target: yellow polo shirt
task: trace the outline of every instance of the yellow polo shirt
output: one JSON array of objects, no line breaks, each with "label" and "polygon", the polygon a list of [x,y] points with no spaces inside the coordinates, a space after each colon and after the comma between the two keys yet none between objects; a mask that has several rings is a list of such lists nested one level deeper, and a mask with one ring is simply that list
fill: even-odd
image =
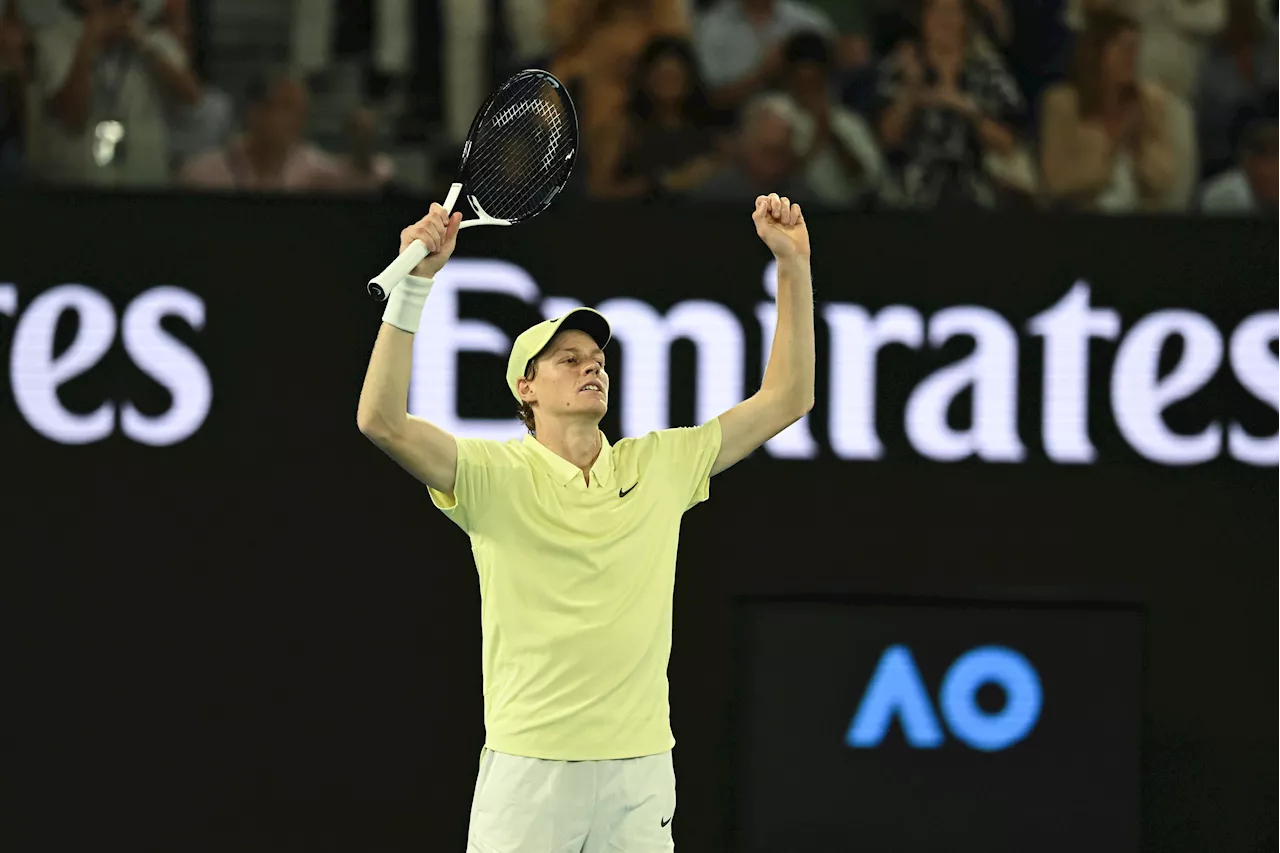
[{"label": "yellow polo shirt", "polygon": [[671,648],[672,606],[679,527],[684,512],[708,497],[710,472],[722,442],[718,418],[698,427],[663,430],[610,445],[602,434],[602,449],[586,484],[581,471],[528,436],[507,442],[459,438],[456,483],[453,497],[431,489],[432,502],[470,536],[480,583],[486,748],[507,754],[557,760],[593,760],[637,757],[665,752],[674,745],[669,716],[667,669]]}]

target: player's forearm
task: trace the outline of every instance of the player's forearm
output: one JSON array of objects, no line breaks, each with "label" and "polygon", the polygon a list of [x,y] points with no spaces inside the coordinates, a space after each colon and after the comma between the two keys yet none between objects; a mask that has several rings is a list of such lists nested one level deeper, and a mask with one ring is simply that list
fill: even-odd
[{"label": "player's forearm", "polygon": [[808,256],[780,260],[778,264],[777,319],[770,355],[760,391],[794,404],[798,416],[812,409],[815,393],[815,348],[813,290]]},{"label": "player's forearm", "polygon": [[408,422],[407,401],[411,370],[414,335],[384,322],[381,327],[370,359],[360,397],[356,423],[363,434],[376,442],[393,438]]}]

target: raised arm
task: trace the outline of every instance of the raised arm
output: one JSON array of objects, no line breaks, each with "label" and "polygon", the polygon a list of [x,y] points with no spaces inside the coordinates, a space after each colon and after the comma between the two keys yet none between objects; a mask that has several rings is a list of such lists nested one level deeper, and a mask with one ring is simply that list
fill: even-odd
[{"label": "raised arm", "polygon": [[452,495],[455,485],[457,461],[457,443],[452,435],[427,421],[407,414],[407,403],[414,337],[431,281],[454,251],[461,214],[447,215],[441,205],[433,204],[428,216],[401,232],[401,252],[416,239],[421,239],[432,253],[413,271],[413,276],[392,291],[367,371],[358,406],[357,423],[361,432],[389,456],[424,484],[443,493]]},{"label": "raised arm", "polygon": [[775,194],[757,197],[753,219],[758,234],[777,258],[778,281],[776,326],[769,359],[760,389],[751,397],[720,416],[721,446],[712,468],[713,476],[735,464],[802,417],[813,408],[815,389],[815,359],[814,316],[809,237],[800,207]]}]

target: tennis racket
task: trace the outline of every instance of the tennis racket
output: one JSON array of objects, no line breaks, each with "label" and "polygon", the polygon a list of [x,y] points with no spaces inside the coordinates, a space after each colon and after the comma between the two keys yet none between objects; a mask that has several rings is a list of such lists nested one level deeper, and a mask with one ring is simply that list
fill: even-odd
[{"label": "tennis racket", "polygon": [[[497,87],[474,118],[463,149],[457,184],[453,183],[442,206],[450,214],[465,188],[466,198],[476,217],[459,223],[461,229],[479,225],[513,225],[544,212],[567,183],[575,161],[578,145],[577,113],[565,85],[547,71],[532,69],[519,72]],[[368,283],[368,293],[382,302],[429,253],[422,241],[416,239],[386,269]]]}]

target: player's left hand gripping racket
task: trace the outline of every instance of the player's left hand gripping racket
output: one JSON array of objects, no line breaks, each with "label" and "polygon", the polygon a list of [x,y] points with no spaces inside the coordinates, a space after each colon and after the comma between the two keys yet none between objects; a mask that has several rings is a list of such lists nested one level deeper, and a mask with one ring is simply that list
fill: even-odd
[{"label": "player's left hand gripping racket", "polygon": [[[510,225],[526,220],[546,210],[568,181],[575,161],[578,145],[578,127],[575,109],[566,87],[547,71],[532,69],[516,73],[493,92],[474,118],[462,154],[458,183],[453,183],[442,207],[450,214],[465,186],[467,199],[477,218],[461,222],[460,229],[480,225]],[[416,240],[368,284],[368,292],[381,302],[430,253],[420,240]]]}]

